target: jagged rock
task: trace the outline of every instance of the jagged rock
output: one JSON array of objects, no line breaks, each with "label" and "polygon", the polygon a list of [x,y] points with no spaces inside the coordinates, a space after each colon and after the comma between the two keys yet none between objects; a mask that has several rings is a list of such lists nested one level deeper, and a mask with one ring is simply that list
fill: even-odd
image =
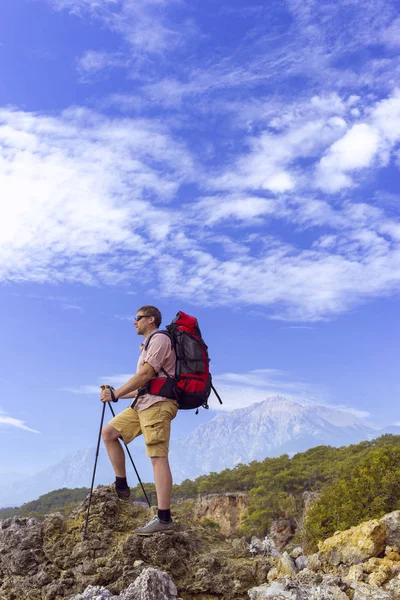
[{"label": "jagged rock", "polygon": [[194,513],[194,517],[200,521],[206,519],[214,522],[219,525],[221,534],[228,536],[236,533],[241,524],[242,519],[249,505],[249,493],[241,492],[236,493],[229,493],[209,494],[199,495],[198,499],[195,505]]},{"label": "jagged rock", "polygon": [[370,574],[368,578],[368,583],[374,585],[381,587],[391,578],[392,572],[391,565],[387,564],[381,564],[378,568],[378,570]]},{"label": "jagged rock", "polygon": [[399,600],[400,598],[400,576],[397,576],[391,580],[386,587],[386,591],[391,594],[394,600]]},{"label": "jagged rock", "polygon": [[286,590],[286,585],[278,582],[274,582],[268,585],[264,585],[250,589],[248,593],[250,600],[263,600],[267,599],[280,600],[300,600],[300,599],[295,590]]},{"label": "jagged rock", "polygon": [[350,565],[357,564],[371,557],[378,556],[385,549],[386,529],[384,523],[378,520],[371,520],[351,529],[338,533],[324,541],[319,543],[318,548],[319,548],[318,557],[324,565],[337,566],[340,564]]},{"label": "jagged rock", "polygon": [[297,569],[300,571],[306,568],[308,564],[308,560],[307,556],[303,555],[302,555],[295,559],[295,564]]},{"label": "jagged rock", "polygon": [[32,518],[24,518],[15,517],[0,522],[0,553],[2,566],[6,575],[10,577],[15,576],[28,576],[37,574],[44,557],[42,546],[43,529],[40,522]]},{"label": "jagged rock", "polygon": [[108,600],[114,597],[113,596],[110,591],[105,588],[101,586],[88,586],[83,593],[74,596],[69,600]]},{"label": "jagged rock", "polygon": [[142,571],[141,575],[129,586],[127,590],[120,595],[121,600],[177,600],[177,590],[176,586],[168,574],[152,567],[148,567]]},{"label": "jagged rock", "polygon": [[270,583],[278,579],[279,575],[278,569],[276,567],[272,567],[268,573],[267,579],[269,583]]},{"label": "jagged rock", "polygon": [[292,540],[295,533],[296,529],[294,522],[288,519],[281,519],[272,522],[270,529],[270,537],[273,542],[275,547],[280,551]]},{"label": "jagged rock", "polygon": [[376,586],[370,585],[363,583],[357,583],[352,586],[355,591],[354,595],[353,600],[393,600],[393,596],[388,592]]},{"label": "jagged rock", "polygon": [[313,571],[317,572],[322,568],[322,564],[319,558],[319,554],[313,554],[309,556],[308,557],[308,563],[307,568]]},{"label": "jagged rock", "polygon": [[264,556],[279,557],[280,553],[277,547],[276,546],[274,541],[271,536],[266,536],[262,542],[262,552]]},{"label": "jagged rock", "polygon": [[297,581],[299,585],[318,585],[324,580],[321,574],[310,570],[306,568],[300,571],[296,577],[296,581]]},{"label": "jagged rock", "polygon": [[296,560],[299,557],[304,554],[304,551],[302,547],[300,546],[296,546],[290,553],[291,557]]},{"label": "jagged rock", "polygon": [[[71,597],[90,586],[101,587],[116,595],[127,589],[150,566],[168,572],[179,586],[193,595],[213,595],[215,589],[226,598],[242,598],[250,587],[266,582],[268,572],[272,565],[271,560],[263,556],[251,558],[245,540],[238,540],[236,545],[226,544],[217,529],[203,527],[183,510],[181,514],[177,508],[174,518],[177,531],[170,535],[160,534],[145,538],[133,535],[132,531],[149,519],[149,511],[129,503],[122,503],[116,497],[113,486],[102,486],[94,490],[87,539],[83,540],[82,535],[86,516],[87,500],[67,518],[59,514],[49,515],[42,524],[32,519],[8,519],[0,522],[0,595],[10,600],[58,600]],[[222,557],[217,557],[211,552],[215,544]],[[238,557],[239,550],[244,555]]]},{"label": "jagged rock", "polygon": [[354,582],[361,581],[361,583],[364,579],[365,575],[364,570],[362,565],[352,565],[349,570],[345,578],[344,579],[348,585],[349,585]]},{"label": "jagged rock", "polygon": [[396,546],[400,547],[400,511],[398,510],[392,512],[385,515],[381,518],[381,522],[384,523],[386,530],[386,545],[391,546]]},{"label": "jagged rock", "polygon": [[276,567],[278,571],[279,575],[286,575],[290,576],[297,573],[298,570],[294,561],[286,551],[280,557],[278,563]]},{"label": "jagged rock", "polygon": [[311,585],[296,585],[291,580],[283,582],[274,582],[268,585],[252,588],[248,593],[251,600],[264,600],[268,599],[279,600],[349,600],[348,596],[337,586]]}]

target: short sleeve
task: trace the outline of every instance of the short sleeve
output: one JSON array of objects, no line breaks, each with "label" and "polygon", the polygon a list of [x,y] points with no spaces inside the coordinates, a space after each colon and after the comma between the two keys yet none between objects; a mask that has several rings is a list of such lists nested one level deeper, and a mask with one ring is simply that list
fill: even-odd
[{"label": "short sleeve", "polygon": [[153,336],[150,340],[147,350],[146,355],[144,358],[144,363],[150,364],[154,369],[157,374],[160,371],[171,352],[171,342],[169,336],[162,334],[153,335]]}]

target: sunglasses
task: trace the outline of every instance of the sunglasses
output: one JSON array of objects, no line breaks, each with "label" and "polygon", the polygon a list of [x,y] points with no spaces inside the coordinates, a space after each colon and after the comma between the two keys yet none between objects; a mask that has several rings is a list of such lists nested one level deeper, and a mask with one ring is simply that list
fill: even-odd
[{"label": "sunglasses", "polygon": [[145,318],[149,316],[147,315],[138,315],[136,316],[135,317],[135,321],[137,322],[141,320],[143,318]]}]

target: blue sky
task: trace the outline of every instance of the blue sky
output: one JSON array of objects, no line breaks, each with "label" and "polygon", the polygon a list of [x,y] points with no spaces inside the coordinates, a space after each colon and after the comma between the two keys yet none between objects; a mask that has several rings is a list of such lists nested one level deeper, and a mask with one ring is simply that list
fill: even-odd
[{"label": "blue sky", "polygon": [[[149,303],[159,306],[167,324],[179,309],[197,315],[210,350],[215,381],[225,400],[222,410],[231,410],[279,393],[296,399],[340,406],[381,426],[400,422],[398,364],[400,263],[399,178],[400,156],[400,2],[281,0],[277,1],[93,0],[16,0],[0,4],[0,356],[3,393],[0,402],[0,472],[35,472],[77,449],[95,444],[101,410],[96,391],[101,383],[123,383],[135,368],[139,342],[131,323],[137,307]],[[180,414],[174,425],[176,437],[215,415],[216,401],[208,414]]]}]

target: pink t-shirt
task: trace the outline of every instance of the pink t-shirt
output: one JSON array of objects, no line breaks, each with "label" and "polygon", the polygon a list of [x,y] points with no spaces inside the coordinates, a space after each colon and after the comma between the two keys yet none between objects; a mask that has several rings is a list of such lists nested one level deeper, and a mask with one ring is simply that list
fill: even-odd
[{"label": "pink t-shirt", "polygon": [[[175,377],[175,371],[176,357],[175,352],[172,348],[169,336],[161,333],[155,335],[151,334],[152,336],[147,348],[145,350],[146,340],[142,343],[137,366],[137,372],[146,363],[150,364],[154,369],[157,374],[156,378],[165,378],[165,374],[161,370],[162,367],[170,376]],[[145,410],[157,402],[163,401],[172,399],[150,394],[145,394],[140,396],[135,406],[136,411]]]}]

